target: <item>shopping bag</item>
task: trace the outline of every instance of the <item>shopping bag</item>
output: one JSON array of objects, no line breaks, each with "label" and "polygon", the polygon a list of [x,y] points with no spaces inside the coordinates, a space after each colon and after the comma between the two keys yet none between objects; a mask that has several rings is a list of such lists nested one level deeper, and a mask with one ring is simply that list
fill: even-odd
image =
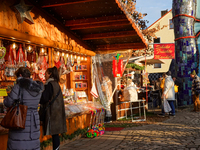
[{"label": "shopping bag", "polygon": [[163,101],[164,108],[164,112],[166,112],[166,113],[171,111],[172,110],[167,100],[164,98]]},{"label": "shopping bag", "polygon": [[2,126],[5,128],[12,129],[25,129],[25,124],[26,120],[27,110],[28,107],[25,105],[19,103],[21,102],[17,101],[10,107],[9,108],[6,114],[2,120],[0,124]]}]

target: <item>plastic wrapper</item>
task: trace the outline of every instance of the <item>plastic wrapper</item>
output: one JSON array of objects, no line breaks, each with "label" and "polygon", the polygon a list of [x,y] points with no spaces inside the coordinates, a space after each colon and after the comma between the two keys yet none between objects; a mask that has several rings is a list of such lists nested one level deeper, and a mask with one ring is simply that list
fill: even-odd
[{"label": "plastic wrapper", "polygon": [[138,97],[137,88],[132,86],[130,86],[124,89],[124,91],[123,96],[124,94],[124,100],[127,101],[137,101],[138,99]]}]

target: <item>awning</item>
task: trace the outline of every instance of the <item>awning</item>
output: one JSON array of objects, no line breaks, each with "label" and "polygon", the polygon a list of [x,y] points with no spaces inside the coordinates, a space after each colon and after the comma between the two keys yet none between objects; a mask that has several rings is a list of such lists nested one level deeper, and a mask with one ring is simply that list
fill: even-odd
[{"label": "awning", "polygon": [[124,4],[121,0],[70,0],[66,1],[62,0],[44,0],[40,1],[36,0],[28,0],[32,3],[38,8],[40,8],[48,14],[52,18],[57,21],[67,30],[85,43],[92,51],[99,52],[117,51],[130,49],[133,50],[143,49],[147,47],[147,41],[144,37],[140,30],[135,23],[135,22],[129,13],[128,13]]},{"label": "awning", "polygon": [[164,62],[162,60],[158,59],[154,59],[154,55],[150,56],[145,57],[147,58],[143,57],[138,59],[134,61],[136,64],[143,64],[144,66],[145,62],[145,58],[146,59],[146,63],[147,65],[158,64],[164,64]]},{"label": "awning", "polygon": [[[164,64],[164,62],[158,59],[147,59],[146,62],[148,64]],[[140,61],[140,63],[145,63],[145,60],[141,60],[143,61]]]}]

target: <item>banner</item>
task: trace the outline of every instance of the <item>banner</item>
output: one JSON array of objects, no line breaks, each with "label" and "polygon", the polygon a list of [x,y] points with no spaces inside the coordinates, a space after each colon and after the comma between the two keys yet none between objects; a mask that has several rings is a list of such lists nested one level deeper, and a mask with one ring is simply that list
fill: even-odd
[{"label": "banner", "polygon": [[173,43],[169,43],[171,44],[154,44],[154,59],[175,59],[175,44]]}]

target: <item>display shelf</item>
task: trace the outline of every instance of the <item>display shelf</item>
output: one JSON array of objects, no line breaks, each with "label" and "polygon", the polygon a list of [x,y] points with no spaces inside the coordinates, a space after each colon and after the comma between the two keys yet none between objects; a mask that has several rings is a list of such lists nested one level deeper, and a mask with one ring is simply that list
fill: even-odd
[{"label": "display shelf", "polygon": [[81,81],[88,81],[88,79],[83,79],[85,80],[72,80],[76,82]]},{"label": "display shelf", "polygon": [[85,70],[72,70],[75,72],[87,72],[86,68]]},{"label": "display shelf", "polygon": [[89,88],[75,88],[76,91],[84,91],[88,89]]}]

